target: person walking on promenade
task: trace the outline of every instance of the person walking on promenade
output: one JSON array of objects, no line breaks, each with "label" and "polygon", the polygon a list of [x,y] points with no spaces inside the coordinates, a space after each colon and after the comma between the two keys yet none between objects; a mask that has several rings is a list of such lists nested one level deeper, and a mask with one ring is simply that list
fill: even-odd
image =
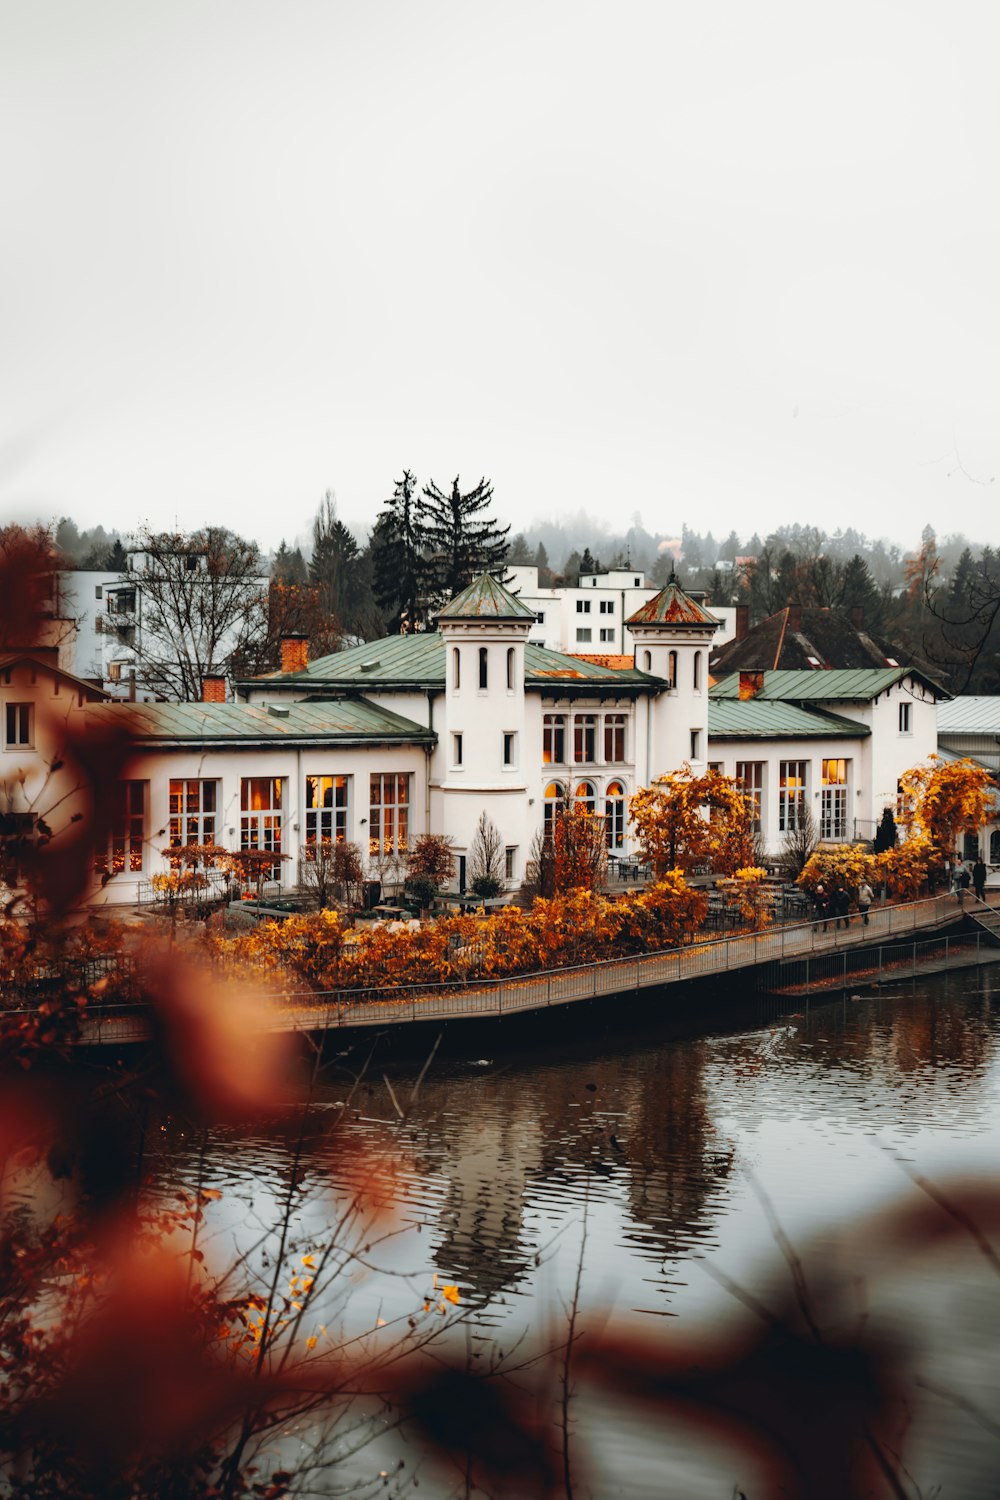
[{"label": "person walking on promenade", "polygon": [[842,921],[844,927],[848,929],[850,920],[849,916],[850,898],[845,886],[840,885],[833,898],[833,906],[836,919],[835,924],[835,929],[839,929]]},{"label": "person walking on promenade", "polygon": [[863,925],[869,925],[869,910],[874,898],[874,893],[870,885],[866,881],[861,884],[858,893],[858,908],[862,918]]},{"label": "person walking on promenade", "polygon": [[964,906],[964,898],[970,884],[971,879],[968,867],[962,859],[955,866],[955,885],[959,907]]},{"label": "person walking on promenade", "polygon": [[972,871],[972,881],[976,899],[981,902],[985,902],[985,887],[987,875],[986,866],[980,852]]},{"label": "person walking on promenade", "polygon": [[830,896],[821,884],[816,887],[814,900],[817,921],[822,920],[823,924],[822,931],[826,932],[828,930],[830,911]]}]

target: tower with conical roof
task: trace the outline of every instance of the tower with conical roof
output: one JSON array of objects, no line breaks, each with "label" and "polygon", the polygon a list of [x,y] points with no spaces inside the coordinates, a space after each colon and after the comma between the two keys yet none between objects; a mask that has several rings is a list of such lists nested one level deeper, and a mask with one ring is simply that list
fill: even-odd
[{"label": "tower with conical roof", "polygon": [[626,621],[635,643],[635,667],[661,679],[666,686],[655,699],[647,700],[645,712],[649,715],[647,764],[650,777],[678,768],[686,760],[701,770],[707,757],[708,717],[708,659],[710,646],[719,621],[682,588],[673,572],[664,588]]},{"label": "tower with conical roof", "polygon": [[434,823],[452,833],[459,858],[470,849],[481,813],[486,810],[509,846],[526,846],[525,809],[526,774],[525,691],[525,644],[536,615],[489,574],[483,574],[439,611],[436,623],[445,643],[446,662],[443,723],[439,727],[437,794],[444,800]]}]

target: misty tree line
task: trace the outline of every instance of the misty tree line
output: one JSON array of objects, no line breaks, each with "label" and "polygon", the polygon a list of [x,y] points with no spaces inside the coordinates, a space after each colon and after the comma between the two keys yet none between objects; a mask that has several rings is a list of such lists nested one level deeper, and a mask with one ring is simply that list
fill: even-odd
[{"label": "misty tree line", "polygon": [[[678,533],[648,532],[637,515],[624,533],[614,536],[586,514],[562,522],[541,522],[511,537],[492,515],[493,488],[485,478],[464,492],[458,479],[445,488],[403,470],[365,539],[338,517],[332,493],[325,495],[314,520],[310,547],[281,545],[269,559],[240,538],[250,572],[272,580],[265,627],[255,621],[255,645],[249,635],[241,659],[248,670],[276,665],[279,634],[296,629],[309,636],[314,656],[344,644],[429,625],[435,608],[485,569],[502,576],[508,564],[537,565],[542,587],[576,583],[581,574],[626,565],[660,587],[674,569],[686,587],[704,590],[715,604],[747,604],[753,623],[790,604],[847,610],[860,605],[866,631],[923,658],[958,691],[1000,693],[1000,556],[957,532],[940,538],[927,525],[914,552],[848,528],[832,532],[799,523],[743,538],[733,531],[721,541],[683,525]],[[69,567],[125,569],[124,539],[100,526],[82,532],[65,517],[55,527],[56,546]]]}]

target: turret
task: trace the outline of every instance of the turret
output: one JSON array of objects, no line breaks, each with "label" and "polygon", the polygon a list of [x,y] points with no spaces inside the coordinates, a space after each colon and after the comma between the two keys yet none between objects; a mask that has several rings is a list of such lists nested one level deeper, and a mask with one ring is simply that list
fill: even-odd
[{"label": "turret", "polygon": [[686,760],[700,766],[707,760],[708,680],[709,647],[720,622],[683,589],[673,573],[664,588],[626,621],[635,643],[634,659],[636,668],[662,680],[665,686],[651,707],[649,774],[654,775],[676,768]]}]

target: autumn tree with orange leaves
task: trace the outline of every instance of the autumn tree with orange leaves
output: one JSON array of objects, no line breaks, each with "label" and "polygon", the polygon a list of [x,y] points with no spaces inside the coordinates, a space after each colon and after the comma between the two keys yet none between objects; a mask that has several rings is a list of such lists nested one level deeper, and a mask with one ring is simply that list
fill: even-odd
[{"label": "autumn tree with orange leaves", "polygon": [[931,857],[943,861],[954,857],[960,835],[964,832],[976,832],[986,822],[991,798],[996,789],[988,771],[971,760],[946,761],[937,756],[931,756],[928,761],[905,772],[901,779],[901,815],[899,820],[907,830],[908,837],[919,835],[930,844]]},{"label": "autumn tree with orange leaves", "polygon": [[716,872],[726,874],[755,865],[751,811],[738,781],[712,769],[696,776],[686,761],[681,769],[656,778],[650,787],[640,789],[629,802],[629,822],[635,829],[643,859],[650,863],[658,880],[671,869],[688,870],[708,862]]}]

